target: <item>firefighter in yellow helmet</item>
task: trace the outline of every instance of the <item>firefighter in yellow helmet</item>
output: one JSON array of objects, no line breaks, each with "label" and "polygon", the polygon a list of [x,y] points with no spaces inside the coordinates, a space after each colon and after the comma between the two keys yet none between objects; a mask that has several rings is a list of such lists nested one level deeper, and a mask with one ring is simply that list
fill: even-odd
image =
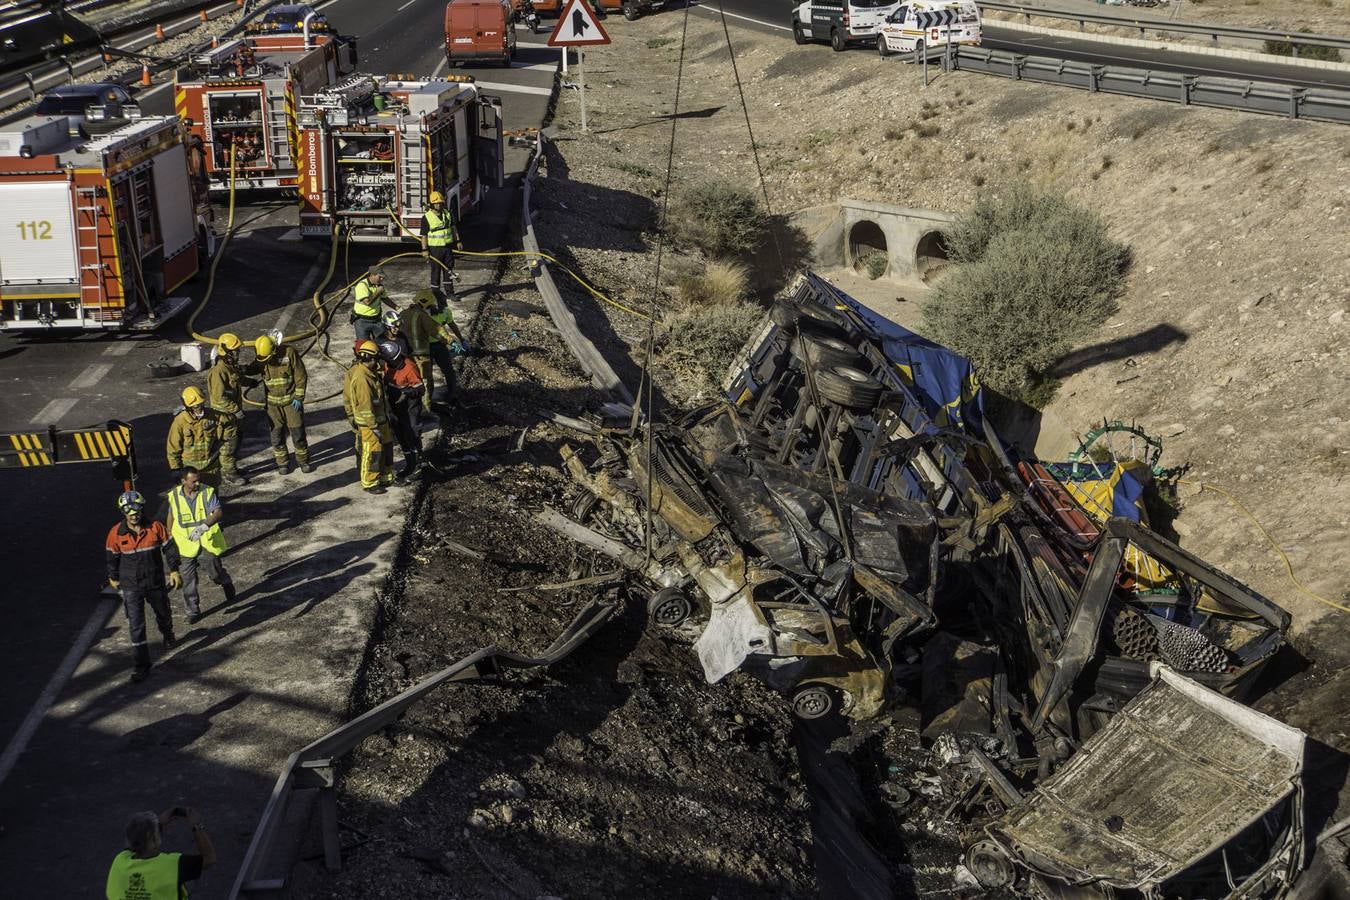
[{"label": "firefighter in yellow helmet", "polygon": [[169,469],[176,473],[186,465],[194,466],[198,471],[201,482],[214,488],[219,487],[222,440],[221,415],[207,406],[206,399],[201,390],[195,386],[189,386],[181,392],[182,406],[177,411],[170,424],[166,444],[166,453]]},{"label": "firefighter in yellow helmet", "polygon": [[307,378],[306,368],[299,354],[291,347],[268,335],[262,335],[255,340],[256,368],[263,380],[266,393],[265,404],[270,427],[271,444],[275,462],[283,475],[293,471],[287,448],[287,433],[294,447],[295,457],[303,473],[311,473],[316,469],[310,460],[303,415]]},{"label": "firefighter in yellow helmet", "polygon": [[446,210],[443,195],[438,191],[432,191],[429,196],[428,208],[424,211],[420,233],[422,249],[430,261],[430,288],[442,297],[453,296],[455,279],[453,250],[461,246],[451,214]]},{"label": "firefighter in yellow helmet", "polygon": [[354,346],[355,364],[347,371],[343,392],[344,411],[355,435],[361,485],[368,493],[383,494],[387,486],[395,482],[392,466],[393,434],[378,345],[372,340],[358,340]]},{"label": "firefighter in yellow helmet", "polygon": [[207,394],[210,408],[219,414],[221,425],[221,444],[220,459],[224,479],[230,483],[247,484],[249,479],[238,469],[237,456],[240,439],[240,426],[244,416],[243,398],[244,378],[239,365],[238,353],[244,344],[234,333],[225,333],[220,336],[215,349],[215,360],[207,374]]}]

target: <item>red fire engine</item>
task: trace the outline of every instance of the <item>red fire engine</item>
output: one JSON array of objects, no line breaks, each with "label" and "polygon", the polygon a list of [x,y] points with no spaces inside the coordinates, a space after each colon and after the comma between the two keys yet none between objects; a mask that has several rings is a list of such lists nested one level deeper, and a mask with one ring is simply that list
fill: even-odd
[{"label": "red fire engine", "polygon": [[397,241],[418,234],[430,191],[442,192],[454,223],[476,210],[487,188],[502,186],[503,138],[500,98],[481,94],[469,75],[420,80],[354,75],[314,95],[301,98],[299,114],[300,157],[301,235],[328,236],[340,229],[353,241]]},{"label": "red fire engine", "polygon": [[203,180],[186,152],[184,132],[177,117],[152,117],[126,122],[97,137],[70,136],[66,117],[33,117],[8,125],[0,135],[0,330],[12,331],[66,328],[92,330],[151,329],[184,307],[190,298],[169,295],[194,274],[215,249],[212,215]]},{"label": "red fire engine", "polygon": [[190,123],[194,144],[200,143],[213,191],[224,192],[230,187],[231,152],[236,155],[236,186],[241,189],[291,188],[296,184],[295,98],[319,91],[353,68],[355,61],[355,42],[328,32],[253,35],[231,40],[192,57],[188,65],[175,72],[175,112]]}]

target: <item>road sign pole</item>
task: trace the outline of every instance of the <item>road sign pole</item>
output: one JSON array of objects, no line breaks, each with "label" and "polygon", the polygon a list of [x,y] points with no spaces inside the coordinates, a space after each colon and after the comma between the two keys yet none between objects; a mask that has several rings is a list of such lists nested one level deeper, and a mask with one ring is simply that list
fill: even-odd
[{"label": "road sign pole", "polygon": [[561,70],[564,75],[568,74],[568,57],[569,53],[568,48],[564,46],[561,48],[562,54],[562,63]]},{"label": "road sign pole", "polygon": [[588,132],[584,71],[584,50],[578,48],[578,63],[577,67],[579,83],[580,102],[581,112],[581,125],[583,133]]}]

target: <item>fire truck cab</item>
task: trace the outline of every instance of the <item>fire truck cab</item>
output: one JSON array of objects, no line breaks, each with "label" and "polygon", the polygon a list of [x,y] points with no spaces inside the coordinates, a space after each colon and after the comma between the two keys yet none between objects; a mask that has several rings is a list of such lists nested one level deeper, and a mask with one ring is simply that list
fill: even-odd
[{"label": "fire truck cab", "polygon": [[133,120],[92,139],[70,135],[66,117],[23,119],[0,130],[0,331],[152,329],[186,306],[190,298],[170,294],[195,274],[216,248],[212,214],[203,179],[192,171],[179,118],[172,116]]},{"label": "fire truck cab", "polygon": [[233,154],[237,189],[282,189],[296,186],[296,98],[321,90],[355,67],[355,42],[326,31],[303,31],[290,33],[254,34],[231,40],[191,57],[188,65],[177,70],[175,77],[176,113],[190,123],[193,144],[203,154],[213,193],[229,191]]},{"label": "fire truck cab", "polygon": [[326,238],[339,229],[352,241],[416,240],[430,191],[441,191],[455,225],[478,208],[486,189],[503,184],[503,141],[501,99],[480,93],[471,76],[452,76],[424,80],[356,75],[301,101],[299,114],[301,235]]}]

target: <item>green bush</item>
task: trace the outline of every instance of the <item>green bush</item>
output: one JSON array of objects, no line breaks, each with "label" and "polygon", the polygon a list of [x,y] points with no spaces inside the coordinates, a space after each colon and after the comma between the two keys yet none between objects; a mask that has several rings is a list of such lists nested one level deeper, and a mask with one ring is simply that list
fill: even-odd
[{"label": "green bush", "polygon": [[744,254],[758,247],[767,230],[769,219],[754,193],[731,184],[720,182],[704,182],[691,186],[682,196],[676,195],[675,231],[680,237],[693,243],[709,255],[715,257]]},{"label": "green bush", "polygon": [[[1295,43],[1298,47],[1298,58],[1339,62],[1342,57],[1338,48],[1319,45],[1300,44],[1296,42],[1286,41],[1266,40],[1264,44],[1265,53],[1284,56],[1292,56]],[[1309,33],[1305,29],[1304,33]]]},{"label": "green bush", "polygon": [[937,284],[922,311],[926,335],[973,359],[985,382],[1007,395],[1042,405],[1049,400],[1045,372],[1079,341],[1088,335],[1110,315],[1123,288],[1129,250],[1109,237],[1102,220],[1066,197],[1021,184],[999,197],[983,196],[946,234],[952,268]]},{"label": "green bush", "polygon": [[671,369],[682,392],[692,396],[716,392],[735,355],[764,317],[763,308],[753,303],[737,301],[729,304],[713,306],[687,306],[666,317],[667,330],[658,347],[658,353],[662,363]]},{"label": "green bush", "polygon": [[859,257],[858,265],[861,269],[870,279],[875,280],[883,276],[887,271],[889,264],[889,254],[883,250],[872,250]]}]

